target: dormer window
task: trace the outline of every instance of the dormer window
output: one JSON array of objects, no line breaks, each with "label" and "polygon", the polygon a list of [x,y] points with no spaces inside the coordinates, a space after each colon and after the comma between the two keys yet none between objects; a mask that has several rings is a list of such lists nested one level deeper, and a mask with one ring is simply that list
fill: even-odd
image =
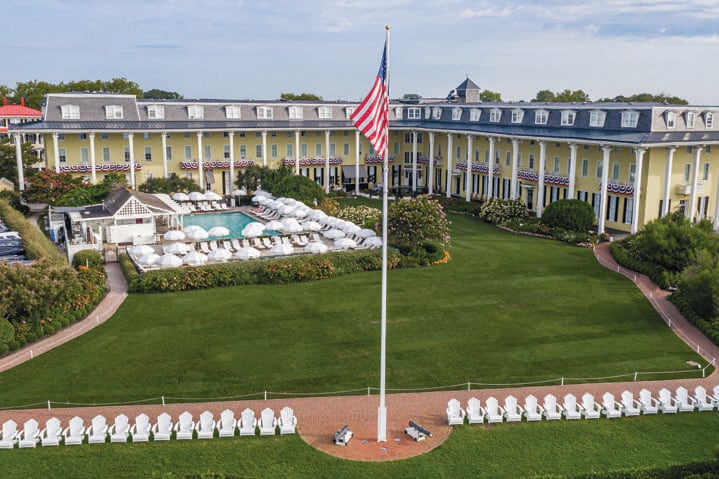
[{"label": "dormer window", "polygon": [[345,109],[347,118],[349,119],[353,113],[354,113],[355,109],[354,107],[348,107]]},{"label": "dormer window", "polygon": [[456,107],[452,109],[452,119],[453,121],[457,121],[461,119],[462,109],[458,107]]},{"label": "dormer window", "polygon": [[288,110],[290,120],[299,120],[303,119],[303,108],[299,106],[290,106]]},{"label": "dormer window", "polygon": [[481,110],[476,108],[474,108],[470,110],[470,121],[479,121],[481,116]]},{"label": "dormer window", "polygon": [[502,111],[499,109],[494,108],[490,112],[490,117],[489,121],[493,123],[495,123],[500,122],[501,118]]},{"label": "dormer window", "polygon": [[686,128],[691,129],[695,128],[696,116],[695,112],[686,112]]},{"label": "dormer window", "polygon": [[437,120],[439,120],[441,117],[442,109],[439,107],[433,107],[432,110],[432,119]]},{"label": "dormer window", "polygon": [[704,115],[705,127],[708,128],[713,128],[713,122],[714,116],[712,112],[706,112]]},{"label": "dormer window", "polygon": [[429,107],[425,107],[424,112],[424,118],[426,119],[430,119],[431,115],[431,108]]},{"label": "dormer window", "polygon": [[521,123],[523,119],[524,113],[524,111],[520,109],[515,109],[513,110],[512,111],[511,118],[511,122],[516,124],[517,123]]},{"label": "dormer window", "polygon": [[676,127],[676,113],[672,111],[667,111],[665,115],[665,117],[666,127],[672,129]]},{"label": "dormer window", "polygon": [[272,107],[264,106],[258,106],[257,109],[257,118],[260,119],[272,119],[273,117],[273,111]]},{"label": "dormer window", "polygon": [[198,105],[190,105],[187,107],[188,113],[188,118],[191,119],[203,119],[204,115],[204,110],[202,106]]},{"label": "dormer window", "polygon": [[118,105],[105,105],[106,115],[106,119],[123,119],[123,107]]},{"label": "dormer window", "polygon": [[537,110],[535,113],[535,124],[544,125],[546,125],[548,120],[548,114],[549,114],[547,110]]},{"label": "dormer window", "polygon": [[241,119],[241,107],[238,105],[226,105],[225,108],[226,118],[229,119]]},{"label": "dormer window", "polygon": [[148,119],[164,119],[164,105],[149,105],[147,108]]},{"label": "dormer window", "polygon": [[332,117],[332,112],[330,107],[323,106],[318,108],[318,115],[320,119],[331,119]]},{"label": "dormer window", "polygon": [[605,122],[606,116],[606,112],[599,110],[594,110],[590,112],[589,127],[603,127]]},{"label": "dormer window", "polygon": [[62,119],[80,119],[80,113],[79,106],[75,105],[61,105],[61,111]]},{"label": "dormer window", "polygon": [[413,108],[408,108],[408,116],[407,114],[408,119],[421,119],[421,109],[416,107],[411,107]]},{"label": "dormer window", "polygon": [[576,112],[572,110],[565,110],[561,112],[561,126],[573,126],[576,116]]},{"label": "dormer window", "polygon": [[623,128],[634,128],[637,126],[639,117],[639,112],[635,111],[622,111],[621,126]]},{"label": "dormer window", "polygon": [[396,107],[395,110],[395,117],[397,120],[401,120],[403,118],[402,113],[402,108],[400,107]]}]

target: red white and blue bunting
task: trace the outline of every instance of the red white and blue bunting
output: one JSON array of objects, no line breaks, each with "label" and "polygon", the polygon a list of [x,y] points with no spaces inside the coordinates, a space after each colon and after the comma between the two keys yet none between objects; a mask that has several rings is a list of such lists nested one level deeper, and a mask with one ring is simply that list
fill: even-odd
[{"label": "red white and blue bunting", "polygon": [[[633,196],[635,191],[634,185],[628,185],[608,183],[607,188],[607,192],[617,194],[628,196]],[[601,182],[600,184],[600,191],[601,189]]]},{"label": "red white and blue bunting", "polygon": [[[216,161],[214,162],[203,162],[203,170],[222,169],[230,169],[230,161]],[[245,168],[254,164],[254,160],[236,160],[234,163],[234,167],[239,168]],[[195,170],[199,168],[199,162],[182,162],[180,165],[181,169],[186,170],[190,169]]]},{"label": "red white and blue bunting", "polygon": [[[546,184],[564,186],[569,186],[569,178],[564,176],[554,175],[545,175],[544,182]],[[519,171],[517,174],[517,178],[521,180],[534,182],[538,182],[539,176],[537,172],[529,171]]]},{"label": "red white and blue bunting", "polygon": [[[378,156],[369,156],[365,157],[365,164],[372,164],[383,163],[383,161],[382,157]],[[389,156],[388,161],[389,162],[393,162],[394,158],[393,156]]]},{"label": "red white and blue bunting", "polygon": [[[95,171],[98,172],[130,171],[130,163],[118,164],[103,164],[95,165]],[[60,172],[83,173],[92,172],[92,165],[64,165],[59,168]],[[141,170],[143,166],[139,163],[135,163],[134,168],[136,170]]]},{"label": "red white and blue bunting", "polygon": [[[484,164],[478,164],[474,163],[471,168],[473,173],[483,173],[488,174],[489,170],[488,166]],[[456,164],[456,168],[461,171],[467,171],[467,162],[459,162]],[[493,170],[493,174],[498,174],[500,169],[496,166]]]},{"label": "red white and blue bunting", "polygon": [[[322,166],[326,164],[327,160],[324,158],[301,158],[299,161],[300,166]],[[329,165],[339,165],[343,163],[343,158],[329,158]],[[284,164],[287,166],[295,166],[295,159],[291,158],[284,159]]]}]

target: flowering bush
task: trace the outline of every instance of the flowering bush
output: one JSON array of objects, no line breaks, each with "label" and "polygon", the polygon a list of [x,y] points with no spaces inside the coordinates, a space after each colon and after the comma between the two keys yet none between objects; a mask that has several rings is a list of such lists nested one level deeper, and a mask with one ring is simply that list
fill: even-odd
[{"label": "flowering bush", "polygon": [[443,247],[450,244],[449,227],[450,223],[440,203],[424,195],[411,200],[393,201],[388,210],[388,229],[391,240],[399,244],[408,246],[411,251],[417,249],[422,243],[436,241],[440,242]]},{"label": "flowering bush", "polygon": [[339,202],[336,200],[331,198],[325,197],[322,201],[318,203],[318,208],[325,212],[328,216],[337,216],[339,209]]},{"label": "flowering bush", "polygon": [[382,212],[378,209],[362,205],[357,206],[351,206],[339,210],[337,217],[344,220],[350,221],[357,225],[373,229],[375,225],[381,221]]},{"label": "flowering bush", "polygon": [[482,205],[479,216],[484,220],[493,224],[505,224],[514,221],[519,221],[526,220],[529,216],[529,212],[524,202],[520,199],[502,199],[492,198]]}]

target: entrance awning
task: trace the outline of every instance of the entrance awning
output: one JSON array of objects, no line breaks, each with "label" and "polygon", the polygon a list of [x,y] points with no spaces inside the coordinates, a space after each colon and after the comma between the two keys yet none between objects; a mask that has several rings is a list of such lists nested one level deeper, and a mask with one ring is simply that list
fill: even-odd
[{"label": "entrance awning", "polygon": [[[354,165],[342,165],[342,172],[345,179],[354,179],[356,176],[356,170]],[[361,179],[366,177],[366,167],[361,166],[359,170]]]}]

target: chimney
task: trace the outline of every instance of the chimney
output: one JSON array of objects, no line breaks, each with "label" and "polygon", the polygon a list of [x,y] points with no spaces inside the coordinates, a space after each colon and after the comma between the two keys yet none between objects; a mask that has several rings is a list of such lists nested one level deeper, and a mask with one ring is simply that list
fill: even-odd
[{"label": "chimney", "polygon": [[25,102],[24,97],[21,97],[21,106],[25,106]]}]

